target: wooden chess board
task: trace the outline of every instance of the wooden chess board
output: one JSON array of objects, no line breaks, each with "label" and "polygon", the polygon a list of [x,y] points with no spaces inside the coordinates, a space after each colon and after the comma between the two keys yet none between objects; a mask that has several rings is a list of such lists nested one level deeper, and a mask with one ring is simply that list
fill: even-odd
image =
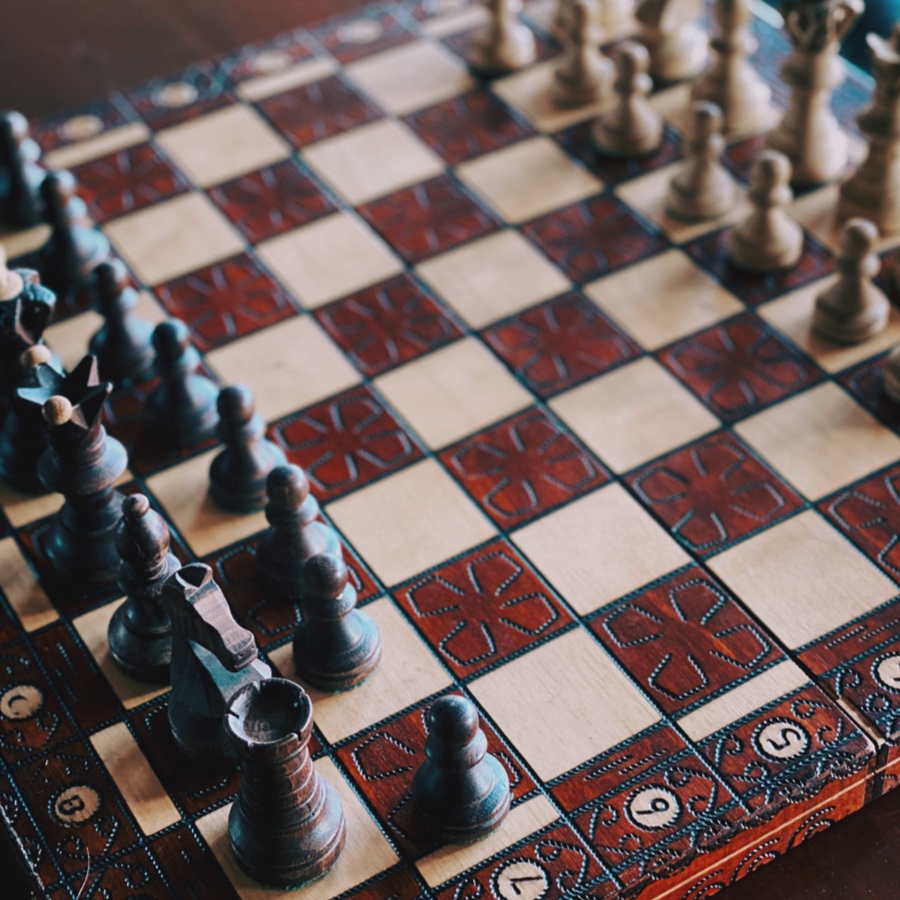
[{"label": "wooden chess board", "polygon": [[[298,898],[705,898],[897,784],[900,693],[899,408],[880,394],[884,353],[900,340],[900,314],[876,340],[839,350],[809,336],[812,300],[833,273],[835,187],[798,195],[791,208],[808,233],[802,262],[781,276],[741,275],[724,258],[728,220],[684,227],[662,212],[667,181],[678,163],[687,87],[669,86],[652,97],[669,122],[663,148],[643,163],[602,160],[590,148],[589,109],[560,113],[549,104],[546,84],[560,50],[549,34],[552,2],[527,5],[525,18],[539,34],[539,64],[486,85],[469,75],[462,57],[484,13],[472,4],[415,1],[283,36],[34,126],[49,165],[72,168],[90,212],[134,274],[145,318],[184,318],[212,377],[252,386],[271,435],[308,474],[328,520],[340,531],[362,602],[381,630],[385,656],[378,672],[356,691],[330,696],[314,692],[316,766],[340,792],[348,822],[348,844],[336,868]],[[239,781],[183,762],[168,731],[165,692],[127,679],[109,658],[105,628],[120,599],[114,593],[81,593],[49,572],[40,544],[59,497],[28,498],[3,487],[0,553],[0,808],[36,885],[55,897],[276,897],[238,872],[227,850],[226,815]],[[177,454],[161,450],[141,418],[150,382],[114,394],[107,422],[131,453],[123,489],[145,491],[169,521],[180,558],[206,561],[270,664],[288,678],[297,608],[270,600],[255,579],[255,548],[265,517],[221,514],[205,496],[212,443]],[[500,832],[469,848],[428,847],[409,828],[408,788],[424,749],[424,710],[444,692],[467,693],[513,783],[514,807]],[[65,298],[45,339],[71,366],[100,322],[82,296]],[[777,70],[788,44],[771,21],[758,20],[758,66],[784,104]],[[835,95],[835,108],[861,148],[852,120],[871,88],[854,73]],[[749,134],[728,145],[727,164],[743,185],[763,139]],[[2,238],[23,257],[46,237],[41,230]]]}]

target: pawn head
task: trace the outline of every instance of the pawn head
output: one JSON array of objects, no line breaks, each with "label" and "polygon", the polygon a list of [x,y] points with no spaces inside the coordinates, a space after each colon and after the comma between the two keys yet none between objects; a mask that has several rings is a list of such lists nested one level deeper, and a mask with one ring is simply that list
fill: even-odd
[{"label": "pawn head", "polygon": [[269,502],[276,508],[288,511],[298,509],[306,500],[310,491],[309,480],[301,467],[293,464],[275,467],[267,477],[266,488]]},{"label": "pawn head", "polygon": [[217,407],[221,420],[228,423],[244,424],[250,421],[255,412],[255,401],[251,389],[245,385],[225,386],[219,393],[217,399]]},{"label": "pawn head", "polygon": [[76,190],[74,177],[67,170],[55,170],[47,173],[40,185],[40,196],[46,208],[48,221],[52,222],[62,216],[69,201],[74,197]]},{"label": "pawn head", "polygon": [[466,745],[476,738],[479,728],[479,719],[477,709],[469,699],[460,695],[448,695],[440,698],[432,704],[427,715],[428,734],[444,745]]},{"label": "pawn head", "polygon": [[788,185],[792,174],[792,167],[789,158],[779,151],[771,150],[764,150],[756,159],[753,165],[751,176],[751,190],[773,191],[777,188]]},{"label": "pawn head", "polygon": [[302,574],[304,582],[309,592],[317,596],[332,598],[337,598],[344,592],[349,580],[349,574],[346,564],[342,558],[334,554],[324,553],[312,557],[304,564]]},{"label": "pawn head", "polygon": [[694,135],[697,139],[705,140],[721,132],[723,127],[723,115],[719,105],[703,100],[694,102],[691,106],[691,122]]},{"label": "pawn head", "polygon": [[163,559],[168,553],[170,545],[170,536],[168,528],[161,516],[152,510],[149,500],[144,494],[137,493],[125,497],[122,506],[123,518],[117,529],[116,546],[122,560],[133,566],[142,566],[152,565]]},{"label": "pawn head", "polygon": [[842,255],[855,259],[861,259],[874,251],[879,232],[874,223],[865,218],[857,217],[848,220],[841,229],[841,245]]},{"label": "pawn head", "polygon": [[47,399],[42,406],[42,413],[46,422],[52,426],[59,426],[71,421],[73,413],[73,407],[71,402],[64,396],[56,395]]},{"label": "pawn head", "polygon": [[128,273],[124,263],[116,258],[99,264],[95,269],[93,273],[94,284],[101,301],[117,297],[129,286]]},{"label": "pawn head", "polygon": [[190,334],[187,326],[182,320],[172,318],[162,322],[155,327],[152,337],[152,344],[158,356],[167,359],[175,359],[181,356],[187,349],[190,344]]},{"label": "pawn head", "polygon": [[137,493],[126,497],[123,502],[122,508],[123,516],[130,521],[136,521],[144,517],[149,511],[151,507],[148,499],[145,495]]}]

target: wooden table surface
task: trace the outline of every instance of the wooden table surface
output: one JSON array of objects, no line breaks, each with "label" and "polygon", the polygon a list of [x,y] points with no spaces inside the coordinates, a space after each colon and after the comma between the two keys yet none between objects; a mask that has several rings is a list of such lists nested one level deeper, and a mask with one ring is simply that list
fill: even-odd
[{"label": "wooden table surface", "polygon": [[[16,108],[32,118],[84,103],[115,89],[130,88],[149,78],[175,72],[193,62],[363,6],[366,0],[75,0],[4,0],[0,47],[0,108]],[[897,855],[900,851],[900,792],[896,790],[718,895],[724,900],[852,900],[856,898],[900,899]],[[28,895],[7,880],[9,848],[0,846],[0,869],[4,874],[4,896],[14,900]]]}]

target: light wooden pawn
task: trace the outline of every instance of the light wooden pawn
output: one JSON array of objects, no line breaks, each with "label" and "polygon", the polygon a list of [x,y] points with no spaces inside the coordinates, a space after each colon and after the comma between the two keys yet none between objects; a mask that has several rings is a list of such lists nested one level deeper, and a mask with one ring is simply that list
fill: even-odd
[{"label": "light wooden pawn", "polygon": [[641,29],[639,39],[648,49],[650,56],[649,74],[656,80],[674,81],[692,78],[698,75],[706,64],[708,49],[708,39],[698,22],[703,10],[701,0],[643,0],[637,9],[636,17]]},{"label": "light wooden pawn", "polygon": [[600,152],[608,156],[619,158],[631,158],[647,156],[655,152],[663,141],[664,125],[662,117],[646,100],[653,83],[648,74],[649,57],[646,47],[630,41],[622,45],[616,58],[617,77],[615,84],[617,99],[615,107],[596,121],[592,134],[595,145]]},{"label": "light wooden pawn", "polygon": [[719,160],[726,144],[722,135],[722,113],[717,105],[703,101],[695,101],[691,107],[690,129],[685,142],[686,163],[671,179],[665,210],[673,217],[687,221],[700,221],[720,216],[733,207],[737,194],[735,182]]},{"label": "light wooden pawn", "polygon": [[786,212],[785,207],[794,197],[790,188],[791,164],[784,154],[771,150],[763,151],[755,161],[752,169],[748,196],[754,208],[746,219],[734,227],[729,236],[728,249],[729,258],[739,268],[753,272],[773,272],[791,267],[799,260],[803,250],[803,232],[799,224]]},{"label": "light wooden pawn", "polygon": [[882,383],[885,394],[896,403],[900,403],[900,344],[890,352],[885,362],[883,372],[883,379]]},{"label": "light wooden pawn", "polygon": [[[558,0],[555,10],[555,14],[550,27],[553,34],[560,42],[565,43],[572,30],[572,11],[575,0]],[[600,45],[605,39],[605,31],[601,18],[602,11],[606,4],[600,0],[581,0],[587,8],[589,40],[596,45]]]},{"label": "light wooden pawn", "polygon": [[870,338],[886,327],[890,311],[890,304],[884,293],[871,280],[880,271],[880,261],[875,249],[878,233],[876,226],[869,220],[854,217],[843,226],[841,237],[841,251],[835,263],[840,276],[833,285],[816,298],[811,329],[822,338],[841,344],[855,344]]},{"label": "light wooden pawn", "polygon": [[532,64],[536,57],[535,35],[518,19],[518,13],[521,8],[521,0],[485,0],[490,17],[488,24],[474,39],[468,57],[469,66],[477,73],[489,76],[512,72]]},{"label": "light wooden pawn", "polygon": [[568,29],[564,38],[566,50],[561,66],[555,71],[552,92],[553,101],[560,107],[573,108],[598,102],[611,97],[616,68],[611,60],[600,52],[592,37],[589,5],[587,0],[562,0],[571,8],[567,19]]}]

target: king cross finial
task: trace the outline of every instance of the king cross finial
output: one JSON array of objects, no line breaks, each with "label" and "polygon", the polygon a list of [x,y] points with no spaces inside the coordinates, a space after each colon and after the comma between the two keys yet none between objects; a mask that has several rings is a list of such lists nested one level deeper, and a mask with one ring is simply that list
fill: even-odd
[{"label": "king cross finial", "polygon": [[18,389],[18,396],[25,401],[41,407],[46,421],[53,427],[67,426],[71,429],[85,434],[91,431],[98,422],[105,402],[112,388],[110,382],[100,382],[98,372],[96,357],[89,355],[84,357],[74,370],[67,375],[63,375],[47,363],[38,364],[33,373],[40,386]]}]

